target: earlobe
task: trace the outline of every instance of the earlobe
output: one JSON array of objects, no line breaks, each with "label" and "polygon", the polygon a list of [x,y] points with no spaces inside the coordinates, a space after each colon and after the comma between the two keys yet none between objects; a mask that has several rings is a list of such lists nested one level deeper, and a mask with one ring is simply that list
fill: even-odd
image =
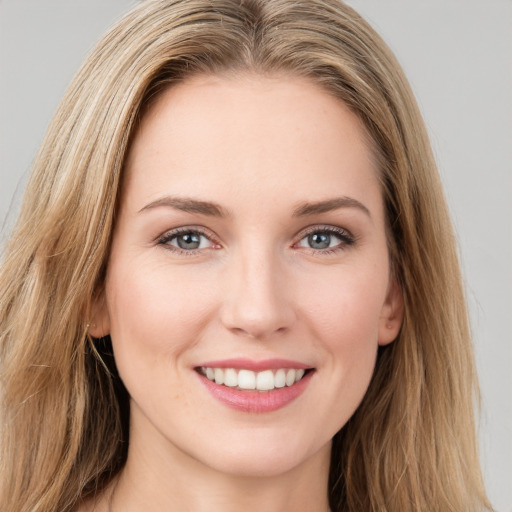
[{"label": "earlobe", "polygon": [[404,303],[402,290],[395,278],[391,279],[387,296],[383,307],[379,325],[379,329],[378,342],[380,346],[386,345],[394,341],[398,335],[403,320],[404,312]]},{"label": "earlobe", "polygon": [[106,336],[110,333],[110,320],[104,291],[103,291],[95,296],[92,301],[88,327],[88,333],[95,338],[100,338]]}]

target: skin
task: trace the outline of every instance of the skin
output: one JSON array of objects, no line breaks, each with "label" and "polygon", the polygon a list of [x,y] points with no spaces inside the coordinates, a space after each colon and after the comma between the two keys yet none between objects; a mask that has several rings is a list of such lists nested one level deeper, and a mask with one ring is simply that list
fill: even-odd
[{"label": "skin", "polygon": [[[284,76],[270,78],[247,74],[242,76],[197,76],[164,92],[148,110],[131,146],[103,295],[96,302],[93,336],[111,335],[118,369],[131,397],[130,444],[127,464],[113,488],[107,491],[95,505],[95,510],[152,511],[329,511],[327,492],[331,439],[357,409],[371,380],[378,347],[394,341],[402,319],[402,295],[390,276],[383,202],[370,144],[360,121],[344,104],[308,80]],[[253,359],[283,358],[302,362],[315,370],[304,392],[291,403],[274,412],[250,413],[231,409],[207,393],[194,368],[202,362],[237,357]],[[167,196],[214,202],[225,215],[186,211],[160,202]],[[200,249],[178,251],[175,229],[202,230]],[[352,199],[332,210],[296,213],[299,207],[340,197]],[[329,239],[329,248],[311,247],[310,230]]]}]

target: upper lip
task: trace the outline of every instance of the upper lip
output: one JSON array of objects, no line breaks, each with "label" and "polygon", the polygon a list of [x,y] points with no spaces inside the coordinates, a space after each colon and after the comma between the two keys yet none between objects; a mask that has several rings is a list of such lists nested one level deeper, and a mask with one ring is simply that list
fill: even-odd
[{"label": "upper lip", "polygon": [[246,369],[258,372],[270,369],[309,369],[313,366],[296,361],[276,358],[261,360],[258,361],[244,358],[234,358],[232,359],[228,359],[202,362],[198,367],[223,368]]}]

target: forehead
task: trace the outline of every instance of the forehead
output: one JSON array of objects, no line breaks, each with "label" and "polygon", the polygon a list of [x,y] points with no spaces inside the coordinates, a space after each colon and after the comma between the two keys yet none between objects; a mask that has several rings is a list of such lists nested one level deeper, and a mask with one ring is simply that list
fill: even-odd
[{"label": "forehead", "polygon": [[275,191],[276,198],[286,191],[287,196],[310,194],[320,201],[330,188],[338,185],[354,194],[364,195],[376,185],[376,168],[368,136],[362,122],[345,104],[322,88],[307,79],[287,76],[267,77],[255,75],[220,76],[200,75],[172,87],[163,92],[147,110],[132,143],[126,164],[125,191],[135,190],[148,201],[160,192],[208,195],[214,190],[226,195]]}]

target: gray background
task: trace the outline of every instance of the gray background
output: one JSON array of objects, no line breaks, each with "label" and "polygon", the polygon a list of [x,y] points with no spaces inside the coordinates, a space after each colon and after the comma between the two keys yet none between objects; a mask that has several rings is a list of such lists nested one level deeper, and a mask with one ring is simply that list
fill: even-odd
[{"label": "gray background", "polygon": [[[475,337],[475,343],[483,400],[480,430],[482,461],[490,498],[499,512],[512,512],[512,259],[512,0],[350,0],[351,4],[367,18],[391,46],[406,70],[427,122],[459,238]],[[0,0],[0,225],[5,222],[0,234],[0,243],[4,240],[17,211],[24,181],[50,118],[71,78],[88,51],[107,27],[133,4],[134,0]]]}]

